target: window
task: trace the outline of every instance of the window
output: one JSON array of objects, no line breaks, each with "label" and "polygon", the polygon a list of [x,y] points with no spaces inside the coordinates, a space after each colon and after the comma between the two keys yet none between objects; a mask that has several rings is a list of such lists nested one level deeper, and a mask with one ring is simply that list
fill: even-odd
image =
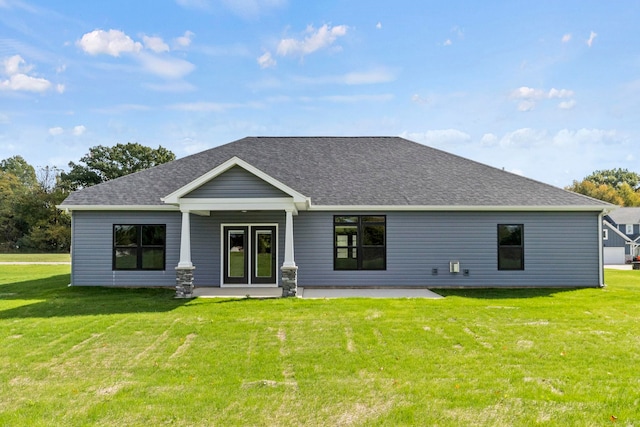
[{"label": "window", "polygon": [[334,270],[386,270],[386,216],[334,216]]},{"label": "window", "polygon": [[524,226],[521,224],[498,224],[498,270],[524,270]]},{"label": "window", "polygon": [[630,235],[632,235],[634,232],[634,228],[633,224],[626,224],[625,229],[626,227],[625,234]]},{"label": "window", "polygon": [[114,225],[113,230],[113,270],[165,270],[166,237],[166,225]]},{"label": "window", "polygon": [[605,229],[603,231],[603,240],[608,240],[608,231],[609,230]]}]

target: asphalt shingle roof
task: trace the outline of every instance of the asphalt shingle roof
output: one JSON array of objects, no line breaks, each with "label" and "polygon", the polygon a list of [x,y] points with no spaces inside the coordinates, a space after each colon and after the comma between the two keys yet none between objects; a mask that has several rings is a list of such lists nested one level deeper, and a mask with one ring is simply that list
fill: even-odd
[{"label": "asphalt shingle roof", "polygon": [[609,213],[608,216],[617,224],[640,224],[640,208],[628,207],[623,208],[619,208]]},{"label": "asphalt shingle roof", "polygon": [[485,206],[564,207],[577,206],[610,207],[607,203],[567,191],[398,137],[248,137],[146,170],[74,192],[60,206],[101,205],[161,205],[161,199],[235,156],[245,161],[286,185],[310,198],[313,205],[412,206]]}]

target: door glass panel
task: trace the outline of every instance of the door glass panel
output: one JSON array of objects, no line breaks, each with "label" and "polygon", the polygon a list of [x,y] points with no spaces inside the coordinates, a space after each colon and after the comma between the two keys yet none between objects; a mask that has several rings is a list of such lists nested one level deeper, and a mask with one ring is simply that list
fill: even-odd
[{"label": "door glass panel", "polygon": [[271,277],[273,273],[272,268],[272,232],[269,230],[258,230],[256,233],[256,240],[254,244],[255,248],[255,255],[256,259],[255,266],[256,271],[255,272],[256,277]]},{"label": "door glass panel", "polygon": [[244,230],[228,230],[228,272],[229,277],[239,278],[244,277],[245,267],[245,260],[246,234]]}]

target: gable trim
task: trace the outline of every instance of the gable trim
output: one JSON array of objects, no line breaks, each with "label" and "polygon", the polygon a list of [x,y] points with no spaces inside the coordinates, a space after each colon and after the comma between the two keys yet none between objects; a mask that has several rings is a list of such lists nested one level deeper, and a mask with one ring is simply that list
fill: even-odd
[{"label": "gable trim", "polygon": [[183,197],[187,196],[191,192],[232,168],[238,166],[293,198],[293,202],[297,204],[303,204],[308,205],[310,199],[302,194],[293,189],[248,163],[235,156],[184,186],[166,196],[161,198],[161,201],[167,204],[180,204],[184,201]]},{"label": "gable trim", "polygon": [[621,237],[626,241],[624,242],[632,242],[632,239],[631,239],[626,235],[619,230],[616,227],[605,220],[604,222],[602,223],[615,233]]}]

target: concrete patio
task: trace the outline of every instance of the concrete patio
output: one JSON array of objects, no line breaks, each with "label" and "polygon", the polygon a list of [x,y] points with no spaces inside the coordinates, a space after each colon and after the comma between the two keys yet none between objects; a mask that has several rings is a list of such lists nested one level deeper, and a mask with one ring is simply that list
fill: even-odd
[{"label": "concrete patio", "polygon": [[[300,288],[298,290],[298,297],[310,299],[343,298],[420,298],[441,299],[443,297],[425,288],[313,288]],[[204,298],[277,298],[282,296],[282,288],[264,287],[227,287],[223,288],[215,287],[201,287],[194,289],[194,296]]]}]

